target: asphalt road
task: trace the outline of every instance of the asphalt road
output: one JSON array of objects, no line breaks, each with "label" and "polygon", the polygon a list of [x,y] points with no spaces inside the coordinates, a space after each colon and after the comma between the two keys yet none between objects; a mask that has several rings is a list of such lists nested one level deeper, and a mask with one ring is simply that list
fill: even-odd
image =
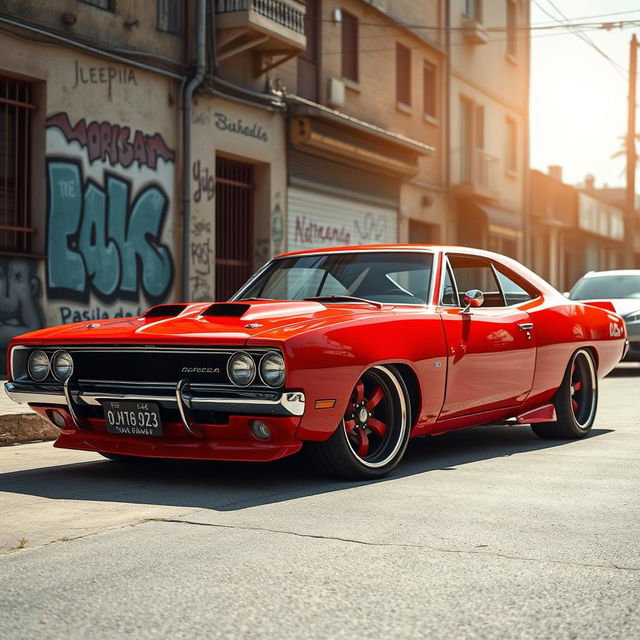
[{"label": "asphalt road", "polygon": [[640,630],[640,426],[637,409],[640,392],[640,368],[619,370],[602,382],[598,421],[591,437],[578,442],[542,442],[526,427],[486,427],[413,442],[402,465],[390,478],[372,483],[348,484],[319,479],[300,456],[268,465],[151,463],[133,470],[86,453],[56,450],[48,443],[0,448],[0,634],[3,639],[30,638],[639,638]]}]

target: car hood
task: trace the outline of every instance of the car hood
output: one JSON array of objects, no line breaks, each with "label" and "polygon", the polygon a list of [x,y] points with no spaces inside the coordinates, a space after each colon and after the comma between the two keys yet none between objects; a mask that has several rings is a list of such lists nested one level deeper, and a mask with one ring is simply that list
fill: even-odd
[{"label": "car hood", "polygon": [[17,338],[14,343],[25,344],[53,344],[64,345],[87,344],[180,344],[243,345],[256,339],[267,340],[281,340],[306,330],[311,326],[320,326],[344,318],[386,315],[394,306],[389,306],[379,309],[363,304],[334,304],[326,305],[310,301],[290,301],[276,302],[258,301],[249,303],[242,302],[194,304],[188,305],[180,314],[170,317],[144,317],[103,320],[70,324],[35,331]]},{"label": "car hood", "polygon": [[[640,310],[640,299],[632,298],[609,299],[601,298],[597,300],[606,300],[612,303],[617,314],[623,316],[636,311]],[[588,304],[591,300],[575,300],[578,302]]]}]

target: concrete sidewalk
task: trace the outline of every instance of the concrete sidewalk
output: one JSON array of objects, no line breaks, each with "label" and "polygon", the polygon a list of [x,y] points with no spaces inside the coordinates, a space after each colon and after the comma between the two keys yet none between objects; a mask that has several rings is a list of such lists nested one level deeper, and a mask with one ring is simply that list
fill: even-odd
[{"label": "concrete sidewalk", "polygon": [[9,399],[4,390],[6,379],[0,378],[0,446],[43,440],[52,440],[57,437],[58,429],[32,411],[28,406],[15,403]]}]

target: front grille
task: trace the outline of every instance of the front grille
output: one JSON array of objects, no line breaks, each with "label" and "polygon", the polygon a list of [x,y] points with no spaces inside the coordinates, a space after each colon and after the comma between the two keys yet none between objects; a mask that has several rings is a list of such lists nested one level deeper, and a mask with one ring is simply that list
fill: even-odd
[{"label": "front grille", "polygon": [[[193,350],[177,351],[153,350],[128,350],[115,348],[107,350],[80,349],[75,351],[72,347],[70,351],[74,361],[74,379],[84,381],[155,383],[168,383],[175,384],[183,378],[194,384],[232,385],[227,375],[227,361],[236,350],[222,351]],[[257,363],[265,351],[256,352],[250,351]],[[257,377],[254,385],[262,386]]]}]

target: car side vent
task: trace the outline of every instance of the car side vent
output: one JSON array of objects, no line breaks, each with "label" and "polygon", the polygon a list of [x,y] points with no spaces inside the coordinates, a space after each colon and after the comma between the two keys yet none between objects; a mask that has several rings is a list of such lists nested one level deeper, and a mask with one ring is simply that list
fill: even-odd
[{"label": "car side vent", "polygon": [[247,304],[225,303],[214,303],[203,312],[201,316],[209,317],[213,316],[220,317],[240,317],[250,309],[251,305]]},{"label": "car side vent", "polygon": [[155,318],[176,316],[182,312],[187,306],[186,304],[165,304],[152,307],[144,314],[144,318]]}]

